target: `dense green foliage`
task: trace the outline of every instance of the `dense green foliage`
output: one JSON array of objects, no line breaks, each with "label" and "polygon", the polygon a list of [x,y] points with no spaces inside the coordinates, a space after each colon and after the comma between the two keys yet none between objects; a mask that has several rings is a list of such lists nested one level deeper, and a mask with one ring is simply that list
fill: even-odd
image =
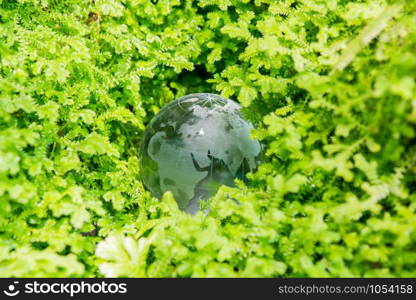
[{"label": "dense green foliage", "polygon": [[[318,276],[416,276],[416,2],[379,0],[183,0],[0,0],[0,276],[126,276],[143,277]],[[264,162],[246,185],[239,183],[239,188],[223,187],[210,202],[212,208],[208,216],[200,213],[193,217],[180,211],[169,192],[159,202],[143,188],[139,173],[138,145],[146,124],[162,106],[180,96],[194,92],[216,92],[240,102],[246,115],[257,127],[252,136],[261,140],[265,148]]]}]

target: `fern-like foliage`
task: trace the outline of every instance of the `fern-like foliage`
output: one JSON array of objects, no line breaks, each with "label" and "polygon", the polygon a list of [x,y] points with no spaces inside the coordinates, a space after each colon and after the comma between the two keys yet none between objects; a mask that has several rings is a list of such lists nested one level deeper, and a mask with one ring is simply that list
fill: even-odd
[{"label": "fern-like foliage", "polygon": [[[225,277],[285,276],[356,277],[416,276],[416,101],[416,3],[410,0],[321,1],[315,0],[137,0],[58,1],[54,0],[0,0],[0,276],[48,276]],[[263,162],[246,186],[239,181],[236,188],[223,187],[209,202],[210,213],[190,216],[179,210],[171,194],[155,200],[141,184],[138,151],[141,135],[148,121],[167,103],[184,94],[215,91],[240,102],[245,116],[257,125],[251,134],[265,145]]]}]

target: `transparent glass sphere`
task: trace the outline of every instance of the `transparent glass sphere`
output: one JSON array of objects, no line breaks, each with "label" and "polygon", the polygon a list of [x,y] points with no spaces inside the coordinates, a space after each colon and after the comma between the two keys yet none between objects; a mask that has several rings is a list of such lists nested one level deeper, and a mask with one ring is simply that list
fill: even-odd
[{"label": "transparent glass sphere", "polygon": [[221,185],[233,186],[235,177],[244,180],[246,173],[252,171],[256,168],[262,147],[259,142],[250,138],[250,132],[253,126],[240,115],[240,105],[230,99],[224,99],[217,95],[206,93],[198,93],[182,97],[168,104],[152,119],[144,134],[140,149],[141,174],[144,183],[154,196],[159,198],[167,191],[171,191],[181,209],[193,214],[199,210],[201,200],[206,200],[214,194]]}]

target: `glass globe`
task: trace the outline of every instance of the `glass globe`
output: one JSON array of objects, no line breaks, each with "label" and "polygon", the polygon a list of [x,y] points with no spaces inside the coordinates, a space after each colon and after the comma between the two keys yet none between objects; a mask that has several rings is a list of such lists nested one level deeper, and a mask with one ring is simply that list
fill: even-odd
[{"label": "glass globe", "polygon": [[154,196],[159,198],[167,191],[171,191],[181,209],[193,214],[199,210],[201,201],[207,199],[214,194],[221,185],[233,186],[235,177],[244,180],[247,172],[253,171],[256,167],[261,150],[261,146],[259,142],[250,138],[250,132],[253,126],[240,115],[240,105],[230,99],[224,99],[217,95],[206,93],[198,93],[182,97],[168,104],[152,119],[145,132],[141,144],[140,153],[141,173],[144,184],[151,191]]}]

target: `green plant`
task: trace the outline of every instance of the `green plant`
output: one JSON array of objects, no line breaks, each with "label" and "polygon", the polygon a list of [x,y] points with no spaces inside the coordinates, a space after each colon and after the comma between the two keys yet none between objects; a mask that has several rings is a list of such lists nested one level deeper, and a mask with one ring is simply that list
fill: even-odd
[{"label": "green plant", "polygon": [[[416,5],[415,1],[228,0],[119,0],[0,0],[0,276],[135,276],[144,277],[323,276],[416,276],[416,142]],[[180,211],[169,192],[159,202],[143,188],[139,175],[138,146],[145,125],[162,106],[180,96],[190,93],[215,91],[241,102],[246,115],[256,126],[253,136],[261,140],[265,147],[264,162],[246,186],[240,182],[238,188],[222,187],[211,201],[211,213],[192,217]]]}]

